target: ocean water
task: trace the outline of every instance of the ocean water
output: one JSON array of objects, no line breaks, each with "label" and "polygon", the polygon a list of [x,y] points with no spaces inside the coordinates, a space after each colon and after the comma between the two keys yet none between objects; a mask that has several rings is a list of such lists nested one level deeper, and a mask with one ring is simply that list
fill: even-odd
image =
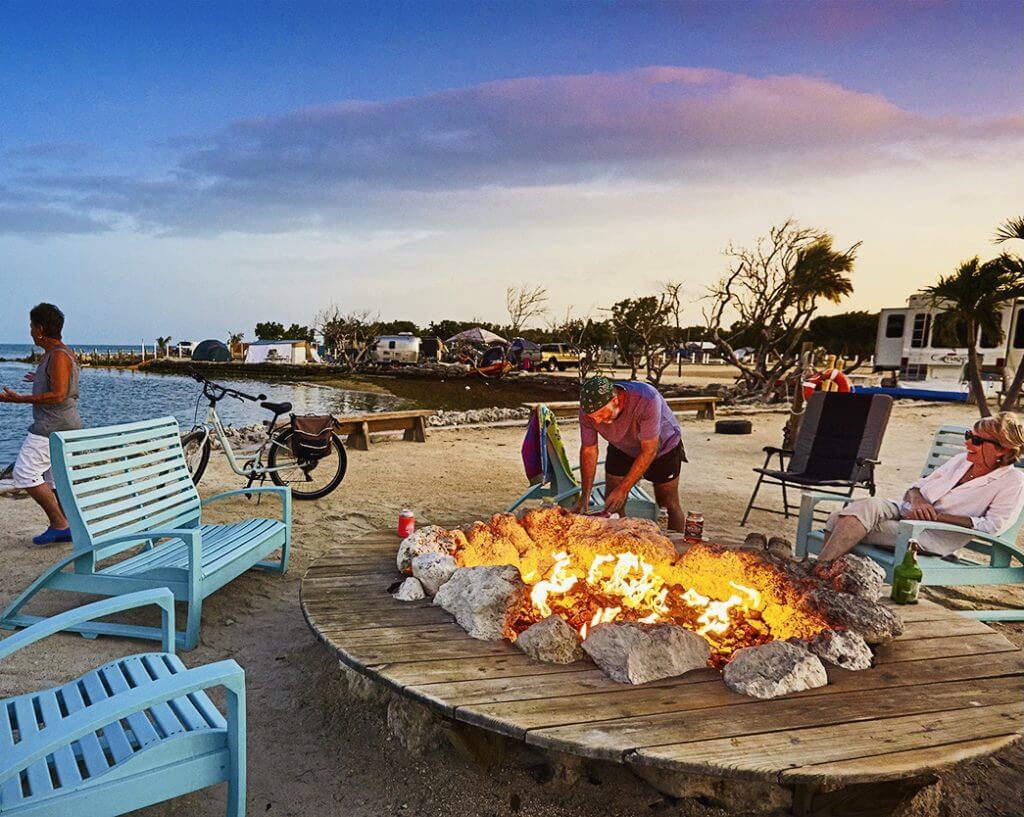
[{"label": "ocean water", "polygon": [[[176,417],[184,430],[191,427],[196,414],[197,398],[201,398],[201,385],[192,379],[177,375],[153,374],[130,370],[85,367],[81,369],[79,411],[86,426],[97,426],[169,415]],[[400,400],[392,395],[337,389],[312,383],[294,383],[223,379],[223,383],[249,394],[265,394],[273,402],[292,402],[294,412],[300,414],[344,414],[392,410],[399,407]],[[31,421],[31,405],[0,403],[0,470],[14,461]],[[225,425],[245,425],[269,419],[272,415],[256,403],[229,398],[218,403],[217,411]],[[0,361],[0,389],[7,385],[19,393],[28,393],[32,386],[24,381],[24,375],[35,368],[29,364]],[[14,347],[0,345],[0,357],[25,356],[31,347]],[[201,399],[198,405],[198,420],[205,418],[207,406]],[[17,354],[4,354],[12,348],[21,349]]]}]

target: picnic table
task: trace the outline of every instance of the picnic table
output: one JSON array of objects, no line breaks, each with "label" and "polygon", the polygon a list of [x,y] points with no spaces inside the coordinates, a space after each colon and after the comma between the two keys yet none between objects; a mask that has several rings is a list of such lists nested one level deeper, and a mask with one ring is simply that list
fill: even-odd
[{"label": "picnic table", "polygon": [[[707,396],[665,397],[666,402],[674,413],[681,413],[695,411],[698,419],[715,419],[716,407],[721,398],[709,395]],[[544,405],[555,414],[557,418],[577,417],[579,410],[579,401],[556,401],[543,403],[524,403],[523,405],[532,410],[539,405]]]},{"label": "picnic table", "polygon": [[1024,653],[988,626],[927,601],[900,609],[907,631],[895,641],[876,649],[876,667],[856,673],[829,666],[829,685],[765,702],[728,691],[717,671],[706,669],[640,686],[617,684],[588,662],[565,665],[538,663],[504,641],[479,641],[468,636],[445,611],[428,602],[398,602],[385,591],[399,576],[395,565],[398,537],[391,531],[370,533],[345,543],[313,564],[302,581],[301,606],[309,626],[345,665],[429,707],[445,717],[550,750],[627,764],[640,773],[669,772],[770,783],[786,791],[797,814],[886,814],[935,778],[934,771],[995,751],[1020,738],[1024,724]]}]

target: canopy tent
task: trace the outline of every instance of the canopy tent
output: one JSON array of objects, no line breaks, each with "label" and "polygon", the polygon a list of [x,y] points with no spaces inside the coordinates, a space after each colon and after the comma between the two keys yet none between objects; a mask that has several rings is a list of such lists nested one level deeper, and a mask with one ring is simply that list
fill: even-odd
[{"label": "canopy tent", "polygon": [[512,343],[512,347],[524,350],[533,351],[538,350],[542,347],[538,344],[525,338],[518,337],[513,339]]},{"label": "canopy tent", "polygon": [[215,339],[208,339],[199,343],[192,352],[191,359],[196,361],[219,362],[227,362],[231,360],[231,354],[225,343]]},{"label": "canopy tent", "polygon": [[459,343],[457,342],[478,343],[488,345],[496,343],[508,344],[505,339],[481,327],[476,327],[462,332],[455,335],[445,341],[446,344]]},{"label": "canopy tent", "polygon": [[245,363],[282,363],[293,364],[316,363],[321,362],[315,346],[306,341],[300,340],[274,340],[270,341],[257,341],[249,344],[246,352]]}]

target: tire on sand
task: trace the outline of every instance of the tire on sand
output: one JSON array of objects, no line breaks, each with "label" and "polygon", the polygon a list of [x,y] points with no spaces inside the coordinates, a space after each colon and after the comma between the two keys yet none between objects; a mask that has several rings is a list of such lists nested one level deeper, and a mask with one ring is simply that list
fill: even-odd
[{"label": "tire on sand", "polygon": [[746,435],[752,433],[752,424],[750,420],[742,419],[724,419],[716,421],[715,426],[715,433],[731,435]]}]

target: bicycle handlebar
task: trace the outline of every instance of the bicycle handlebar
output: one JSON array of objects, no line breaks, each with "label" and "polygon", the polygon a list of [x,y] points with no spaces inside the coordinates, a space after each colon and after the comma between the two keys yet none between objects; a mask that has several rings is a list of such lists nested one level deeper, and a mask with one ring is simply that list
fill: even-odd
[{"label": "bicycle handlebar", "polygon": [[[253,396],[232,388],[226,387],[209,379],[204,376],[191,366],[188,366],[185,371],[194,379],[203,384],[203,390],[205,395],[211,400],[216,402],[222,399],[226,396],[230,396],[242,400],[248,400],[254,402],[265,401],[268,397],[264,394]],[[211,390],[216,390],[212,393],[211,394]]]}]

